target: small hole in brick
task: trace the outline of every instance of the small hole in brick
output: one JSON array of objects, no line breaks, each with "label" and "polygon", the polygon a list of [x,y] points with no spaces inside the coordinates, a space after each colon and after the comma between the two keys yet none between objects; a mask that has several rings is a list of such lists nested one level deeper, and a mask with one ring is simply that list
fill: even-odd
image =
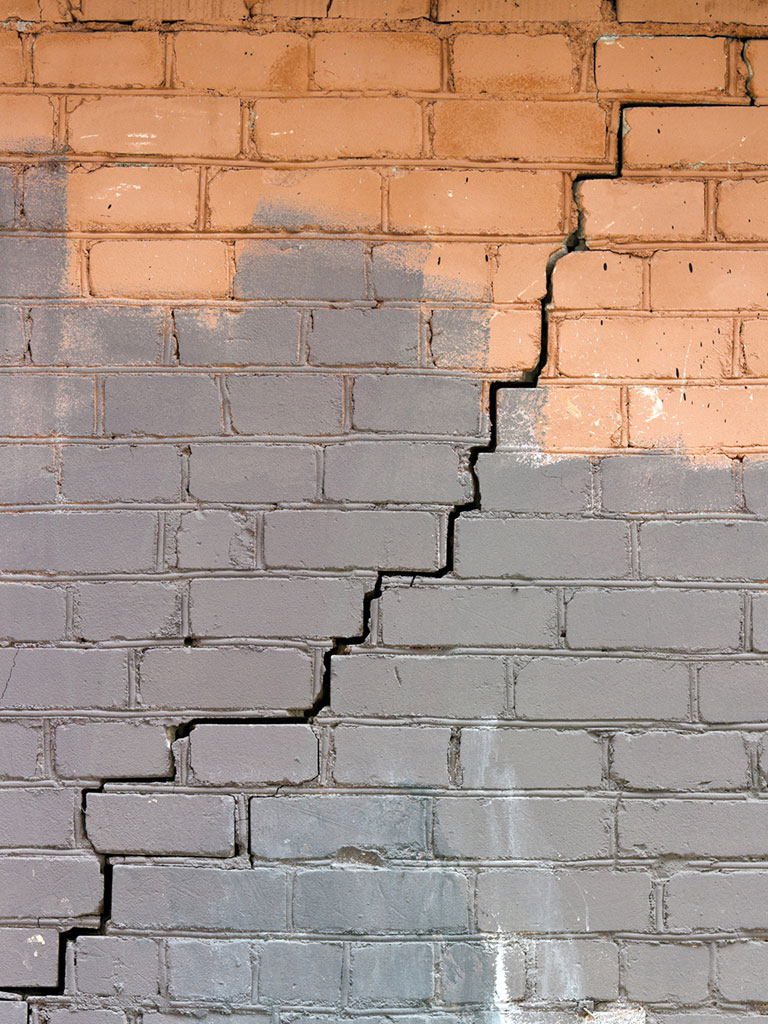
[{"label": "small hole in brick", "polygon": [[198,642],[197,638],[190,636],[185,636],[183,640],[184,646],[189,647],[197,646]]}]

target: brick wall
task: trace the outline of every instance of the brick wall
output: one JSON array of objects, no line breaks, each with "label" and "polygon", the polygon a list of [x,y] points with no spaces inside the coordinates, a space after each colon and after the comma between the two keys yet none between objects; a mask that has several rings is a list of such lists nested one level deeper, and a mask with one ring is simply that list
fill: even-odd
[{"label": "brick wall", "polygon": [[600,1024],[763,1024],[768,996],[768,854],[765,847],[768,697],[768,0],[150,0],[1,0],[0,136],[0,1024],[283,1024],[572,1024],[592,1017]]}]

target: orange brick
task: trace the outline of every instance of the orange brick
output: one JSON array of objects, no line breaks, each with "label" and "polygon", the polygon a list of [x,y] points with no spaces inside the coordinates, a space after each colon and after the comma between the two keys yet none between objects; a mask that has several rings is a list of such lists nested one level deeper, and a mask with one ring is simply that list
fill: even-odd
[{"label": "orange brick", "polygon": [[655,253],[651,261],[651,308],[656,309],[706,310],[715,309],[768,309],[768,252],[737,250],[671,251]]},{"label": "orange brick", "polygon": [[546,294],[547,284],[547,268],[549,259],[561,247],[557,244],[545,243],[541,244],[503,244],[499,247],[498,266],[493,277],[493,294],[496,302],[528,302],[540,300]]},{"label": "orange brick", "polygon": [[319,89],[329,90],[438,91],[441,86],[441,47],[439,38],[425,33],[407,32],[356,32],[346,33],[321,34],[315,37],[315,66],[314,81]]},{"label": "orange brick", "polygon": [[730,375],[732,321],[706,318],[638,317],[586,317],[559,321],[557,331],[558,370],[562,375],[572,377],[623,378],[716,378]]},{"label": "orange brick", "polygon": [[643,293],[643,260],[635,256],[597,251],[581,251],[568,254],[558,261],[553,272],[553,303],[556,308],[594,308],[598,309],[637,308],[642,305]]},{"label": "orange brick", "polygon": [[7,151],[30,152],[44,152],[51,151],[53,147],[54,109],[51,99],[35,95],[13,95],[8,94],[0,96],[0,149]]},{"label": "orange brick", "polygon": [[24,67],[21,42],[19,35],[12,31],[0,31],[0,84],[7,85],[16,85],[24,82]]},{"label": "orange brick", "polygon": [[456,36],[453,43],[452,69],[456,91],[471,94],[487,93],[501,95],[514,93],[533,94],[551,92],[571,92],[574,87],[572,58],[566,36],[557,35],[530,36],[520,34],[498,35],[480,35],[467,33]]},{"label": "orange brick", "polygon": [[532,427],[540,448],[549,451],[580,449],[592,450],[615,447],[620,443],[621,433],[620,387],[585,385],[541,385],[537,388],[543,393],[538,420]]},{"label": "orange brick", "polygon": [[613,179],[582,181],[578,186],[578,193],[585,220],[585,233],[588,239],[633,240],[695,240],[705,237],[706,225],[704,183],[692,181],[642,182]]},{"label": "orange brick", "polygon": [[749,90],[751,95],[759,99],[768,96],[768,40],[753,40],[746,43],[745,56],[752,74],[749,83]]},{"label": "orange brick", "polygon": [[489,301],[491,297],[491,264],[487,246],[481,243],[449,241],[443,243],[396,241],[373,245],[373,277],[375,296],[380,299],[420,299]]},{"label": "orange brick", "polygon": [[618,0],[617,17],[620,22],[635,22],[654,21],[662,23],[688,23],[696,26],[717,23],[742,23],[748,25],[768,25],[768,0],[708,0],[704,3],[699,0]]},{"label": "orange brick", "polygon": [[601,13],[601,6],[599,0],[439,0],[438,9],[438,21],[584,21],[599,20]]},{"label": "orange brick", "polygon": [[41,13],[40,6],[36,0],[0,0],[0,21],[10,21],[16,19],[31,22],[36,22],[41,20]]},{"label": "orange brick", "polygon": [[609,37],[598,41],[596,48],[596,79],[599,90],[645,94],[714,94],[726,92],[727,84],[727,41],[721,38],[627,37]]},{"label": "orange brick", "polygon": [[53,86],[125,87],[158,87],[162,85],[164,74],[164,48],[160,35],[149,32],[104,32],[94,33],[57,32],[37,36],[33,52],[34,81],[36,85]]},{"label": "orange brick", "polygon": [[395,157],[418,156],[421,151],[422,137],[421,108],[417,102],[407,99],[379,98],[311,98],[290,100],[260,100],[255,105],[255,140],[260,155],[267,158],[292,160],[299,159],[359,157]]},{"label": "orange brick", "polygon": [[746,373],[753,376],[768,377],[768,319],[752,319],[742,323],[740,333],[740,340]]},{"label": "orange brick", "polygon": [[737,448],[768,444],[768,388],[752,385],[712,386],[629,387],[629,433],[631,445],[635,447],[666,447],[690,449]]},{"label": "orange brick", "polygon": [[390,218],[392,230],[408,233],[468,234],[491,235],[537,235],[557,233],[561,230],[562,208],[562,179],[560,173],[545,171],[444,171],[420,169],[394,175],[390,184]]},{"label": "orange brick", "polygon": [[243,21],[249,17],[249,7],[245,0],[80,0],[80,21],[134,22],[138,21],[161,22],[187,21],[213,24]]},{"label": "orange brick", "polygon": [[431,359],[437,367],[444,368],[524,372],[533,369],[538,362],[541,350],[541,319],[538,311],[516,310],[494,310],[486,307],[481,309],[436,310],[433,316],[433,332],[430,350]]},{"label": "orange brick", "polygon": [[211,227],[221,230],[238,230],[255,226],[287,229],[316,228],[339,230],[368,230],[378,228],[381,222],[381,178],[375,171],[363,168],[288,170],[255,169],[222,171],[211,181],[210,188]]},{"label": "orange brick", "polygon": [[438,157],[540,160],[588,160],[604,157],[606,148],[606,116],[597,104],[580,102],[515,102],[488,100],[449,100],[436,103],[434,119],[434,150]]},{"label": "orange brick", "polygon": [[768,239],[768,180],[743,180],[722,182],[718,190],[717,215],[717,230],[730,239],[741,240],[757,240]]},{"label": "orange brick", "polygon": [[420,18],[428,18],[430,13],[430,5],[429,0],[334,0],[326,15],[331,18],[356,18],[370,20],[381,18],[412,20]]},{"label": "orange brick", "polygon": [[79,168],[69,176],[67,191],[67,214],[71,228],[83,230],[110,228],[121,230],[143,229],[152,231],[192,228],[196,225],[199,184],[199,175],[196,169],[182,170],[170,167],[124,167]]},{"label": "orange brick", "polygon": [[107,240],[94,243],[90,252],[90,276],[92,293],[100,297],[113,296],[137,298],[225,298],[228,291],[228,262],[227,247],[223,242],[212,240]]},{"label": "orange brick", "polygon": [[72,102],[69,115],[69,145],[75,152],[211,156],[237,156],[240,148],[240,106],[237,98],[131,96],[89,98]]},{"label": "orange brick", "polygon": [[175,72],[177,84],[191,88],[211,90],[218,92],[277,91],[281,92],[302,91],[308,87],[308,44],[304,38],[296,34],[279,32],[260,35],[243,32],[201,32],[181,32],[175,39],[176,68]]},{"label": "orange brick", "polygon": [[666,167],[725,168],[758,165],[768,162],[768,108],[730,106],[716,107],[638,107],[625,109],[624,162],[627,167]]}]

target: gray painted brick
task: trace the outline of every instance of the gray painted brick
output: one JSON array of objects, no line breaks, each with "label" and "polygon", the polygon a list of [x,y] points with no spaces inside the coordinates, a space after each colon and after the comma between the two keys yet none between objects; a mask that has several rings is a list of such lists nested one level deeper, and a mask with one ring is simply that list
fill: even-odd
[{"label": "gray painted brick", "polygon": [[461,764],[464,785],[469,788],[512,789],[529,789],[592,788],[600,786],[602,777],[600,745],[596,737],[581,731],[560,731],[552,729],[521,728],[507,725],[501,727],[463,728],[461,734]]},{"label": "gray painted brick", "polygon": [[0,586],[0,635],[5,639],[28,641],[55,641],[63,638],[66,625],[66,593],[64,589],[26,584],[5,583]]},{"label": "gray painted brick", "polygon": [[164,582],[135,582],[81,583],[78,587],[74,615],[74,629],[77,636],[90,640],[179,636],[181,627],[180,614],[180,599],[176,586]]},{"label": "gray painted brick", "polygon": [[[479,308],[438,308],[433,311],[431,322],[432,332],[429,347],[430,360],[437,367],[465,367],[477,371],[478,367],[500,370],[504,368],[513,379],[521,379],[523,369],[533,369],[537,358],[522,359],[530,351],[532,336],[538,341],[540,318],[536,311],[523,310],[504,323],[503,347],[494,343],[493,321],[500,313],[487,305]],[[516,352],[514,346],[519,346],[520,352]]]},{"label": "gray painted brick", "polygon": [[490,995],[497,990],[499,974],[503,980],[504,989],[510,999],[521,999],[525,994],[526,987],[524,950],[518,944],[511,944],[500,938],[484,943],[449,942],[440,963],[440,995],[443,1002],[449,1005],[487,1004]]},{"label": "gray painted brick", "polygon": [[237,269],[234,286],[236,299],[318,299],[322,301],[364,299],[366,295],[364,268],[364,247],[362,242],[349,240],[261,240],[236,242]]},{"label": "gray painted brick", "polygon": [[103,882],[100,861],[94,856],[54,856],[49,854],[42,857],[7,855],[0,859],[0,919],[57,918],[65,919],[97,914],[102,906]]},{"label": "gray painted brick", "polygon": [[537,979],[536,984],[537,995],[542,999],[558,1002],[573,999],[587,999],[610,1000],[618,998],[619,992],[618,946],[609,940],[592,939],[588,940],[558,940],[538,942],[536,948]]},{"label": "gray painted brick", "polygon": [[42,732],[39,726],[18,722],[6,721],[0,723],[0,778],[25,780],[36,778],[42,769],[43,754],[42,747]]},{"label": "gray painted brick", "polygon": [[385,795],[367,796],[324,793],[320,795],[281,797],[253,797],[250,802],[251,827],[250,846],[252,855],[265,859],[287,859],[331,857],[344,850],[358,850],[366,853],[373,852],[385,857],[420,857],[425,855],[427,800],[418,797]]},{"label": "gray painted brick", "polygon": [[280,374],[241,375],[232,374],[227,377],[227,387],[231,408],[232,422],[236,433],[254,435],[325,436],[342,434],[344,399],[342,378],[328,374],[286,373]]},{"label": "gray painted brick", "polygon": [[532,512],[578,512],[587,510],[591,504],[591,459],[585,456],[543,456],[539,458],[510,452],[480,453],[477,462],[477,470],[480,486],[482,510],[489,511]]},{"label": "gray painted brick", "polygon": [[62,489],[67,501],[91,502],[130,501],[165,502],[178,501],[181,496],[181,459],[178,450],[169,445],[138,445],[112,444],[107,446],[97,445],[65,445],[63,450]]},{"label": "gray painted brick", "polygon": [[70,227],[67,211],[67,193],[69,185],[69,175],[63,163],[53,162],[26,168],[23,177],[24,203],[24,218],[26,225],[37,230],[62,230]]},{"label": "gray painted brick", "polygon": [[764,455],[748,455],[742,461],[743,483],[746,507],[751,512],[761,515],[768,513],[768,457]]},{"label": "gray painted brick", "polygon": [[383,943],[352,945],[350,959],[350,1005],[355,1006],[408,1006],[423,1003],[430,999],[433,989],[433,953],[430,943]]},{"label": "gray painted brick", "polygon": [[703,720],[710,722],[759,722],[768,720],[768,664],[756,662],[728,662],[718,661],[702,665],[698,670],[700,711]]},{"label": "gray painted brick", "polygon": [[640,570],[643,576],[652,578],[753,580],[768,578],[768,555],[764,554],[768,547],[768,524],[735,520],[731,522],[654,522],[642,524],[639,533]]},{"label": "gray painted brick", "polygon": [[308,446],[226,443],[191,446],[189,492],[195,498],[253,503],[302,501],[315,499],[317,492],[317,464],[315,451]]},{"label": "gray painted brick", "polygon": [[0,515],[0,563],[4,570],[55,572],[60,571],[145,571],[155,569],[155,537],[157,522],[155,514],[148,512],[66,512],[57,510]]},{"label": "gray painted brick", "polygon": [[55,987],[58,982],[58,946],[59,938],[56,931],[47,928],[41,929],[0,928],[0,985],[12,988],[46,986]]},{"label": "gray painted brick", "polygon": [[259,1001],[271,1003],[337,1006],[341,1003],[343,947],[339,943],[313,942],[270,941],[264,944],[259,957],[258,987]]},{"label": "gray painted brick", "polygon": [[638,454],[609,456],[600,461],[602,481],[602,508],[610,512],[661,513],[738,510],[738,501],[732,460],[724,456],[708,454],[704,457]]},{"label": "gray painted brick", "polygon": [[0,649],[0,677],[6,680],[0,706],[3,710],[56,708],[105,709],[122,707],[126,704],[128,684],[125,653],[117,650],[80,650],[45,648]]},{"label": "gray painted brick", "polygon": [[0,445],[0,504],[51,503],[56,500],[57,492],[56,476],[54,470],[54,451],[51,447],[35,444],[26,445]]},{"label": "gray painted brick", "polygon": [[546,443],[542,435],[543,425],[546,421],[545,409],[548,398],[548,389],[540,386],[536,388],[513,388],[500,390],[497,395],[497,447],[501,449],[516,449],[541,455],[546,449]]},{"label": "gray painted brick", "polygon": [[2,167],[0,170],[0,226],[7,228],[13,226],[16,220],[15,203],[15,176],[13,167]]},{"label": "gray painted brick", "polygon": [[31,437],[60,435],[88,437],[94,435],[94,381],[86,377],[72,377],[49,374],[4,374],[0,379],[0,435],[19,437]]},{"label": "gray painted brick", "polygon": [[656,650],[725,651],[738,649],[740,641],[741,619],[741,598],[736,592],[709,592],[697,590],[649,589],[630,590],[584,590],[576,592],[567,605],[567,639],[570,646],[578,648]]},{"label": "gray painted brick", "polygon": [[[24,310],[16,304],[0,304],[0,364],[6,365],[23,363],[25,357],[27,345],[23,324]],[[0,205],[2,202],[2,190],[0,186]],[[0,167],[0,173],[4,170]]]},{"label": "gray painted brick", "polygon": [[353,424],[355,429],[362,431],[402,433],[421,433],[450,437],[455,435],[477,437],[481,435],[482,393],[482,382],[448,377],[432,377],[401,374],[391,375],[378,375],[368,374],[355,379],[353,394]]},{"label": "gray painted brick", "polygon": [[[483,246],[471,243],[448,243],[442,246],[431,242],[409,242],[397,241],[373,245],[373,275],[375,294],[380,299],[422,300],[426,298],[449,300],[490,300],[490,263]],[[478,276],[457,271],[449,275],[439,269],[443,255],[473,262],[484,270],[483,279],[478,281]]]},{"label": "gray painted brick", "polygon": [[28,1005],[26,1001],[15,1001],[5,1000],[0,1003],[0,1024],[27,1024],[28,1016]]},{"label": "gray painted brick", "polygon": [[639,734],[616,734],[613,745],[612,774],[623,787],[642,790],[665,790],[748,789],[750,784],[748,759],[743,737],[733,732],[690,734],[656,731]]},{"label": "gray painted brick", "polygon": [[75,942],[75,977],[77,991],[89,995],[112,996],[158,996],[160,989],[158,945],[150,938],[99,936],[78,936]]},{"label": "gray painted brick", "polygon": [[105,380],[105,419],[107,433],[113,435],[155,436],[161,437],[223,434],[221,398],[216,380],[211,376],[187,373],[176,375],[171,372],[160,374],[108,375]]},{"label": "gray painted brick", "polygon": [[221,510],[198,510],[181,514],[176,537],[176,567],[183,569],[197,568],[224,569],[235,568],[246,569],[255,567],[255,524],[252,516]]},{"label": "gray painted brick", "polygon": [[420,726],[352,726],[340,725],[334,729],[335,757],[333,771],[336,781],[341,784],[362,785],[436,786],[449,784],[448,756],[451,731],[447,728],[431,728]]},{"label": "gray painted brick", "polygon": [[297,363],[299,357],[300,309],[258,307],[232,308],[181,308],[174,309],[174,323],[178,340],[179,360],[182,364],[203,366],[214,365],[291,365]]},{"label": "gray painted brick", "polygon": [[308,338],[309,362],[315,365],[358,366],[417,366],[419,362],[419,311],[415,309],[401,309],[390,307],[378,307],[370,309],[318,309],[313,312],[310,334]]},{"label": "gray painted brick", "polygon": [[150,365],[162,362],[165,315],[161,308],[146,306],[117,306],[113,305],[91,306],[78,304],[73,306],[48,305],[33,307],[31,313],[30,353],[34,365],[91,366]]},{"label": "gray painted brick", "polygon": [[764,849],[766,828],[768,824],[768,807],[762,801],[665,799],[661,800],[624,800],[620,806],[618,817],[619,842],[622,850],[632,856],[651,856],[678,855],[682,857],[762,857]]},{"label": "gray painted brick", "polygon": [[[235,1012],[223,1012],[217,1013],[204,1007],[196,1007],[196,1020],[203,1024],[269,1024],[271,1018],[269,1013],[263,1011]],[[184,1024],[186,1017],[183,1013],[161,1013],[153,1011],[145,1010],[143,1016],[147,1024]]]},{"label": "gray painted brick", "polygon": [[172,776],[172,762],[169,742],[164,726],[159,725],[129,722],[107,722],[67,723],[57,726],[55,733],[55,762],[57,774],[65,778],[128,778]]},{"label": "gray painted brick", "polygon": [[411,441],[359,441],[329,446],[325,451],[324,495],[331,500],[342,500],[390,503],[414,503],[454,504],[467,500],[470,495],[469,479],[462,472],[459,452],[452,446],[447,444]]},{"label": "gray painted brick", "polygon": [[717,954],[718,969],[717,976],[717,988],[727,1001],[744,1002],[749,1001],[764,1002],[768,994],[768,941],[751,941],[749,942],[733,942],[719,947]]},{"label": "gray painted brick", "polygon": [[190,762],[192,773],[199,782],[219,785],[257,783],[296,783],[313,779],[318,774],[318,741],[309,725],[301,724],[237,724],[233,725],[198,725],[193,729],[190,739]]},{"label": "gray painted brick", "polygon": [[188,939],[171,939],[168,943],[168,990],[171,998],[246,1001],[251,993],[252,982],[251,969],[251,951],[249,943],[243,940],[215,941]]},{"label": "gray painted brick", "polygon": [[698,1003],[706,1000],[708,996],[709,961],[709,949],[703,945],[674,946],[668,943],[631,943],[627,944],[624,950],[623,983],[628,997],[633,1000],[655,1003]]},{"label": "gray painted brick", "polygon": [[0,239],[0,297],[28,297],[41,298],[64,297],[78,294],[74,275],[69,271],[72,245],[68,239],[59,237],[16,237],[6,236]]},{"label": "gray painted brick", "polygon": [[126,1016],[124,1012],[107,1009],[91,1009],[76,1007],[58,1007],[54,1006],[47,1013],[49,1024],[125,1024]]},{"label": "gray painted brick", "polygon": [[190,795],[153,791],[148,793],[89,793],[86,799],[86,832],[95,850],[102,853],[171,856],[180,855],[222,857],[232,856],[234,851],[235,805],[233,797],[203,794]]},{"label": "gray painted brick", "polygon": [[74,822],[76,810],[79,810],[79,794],[73,789],[49,789],[45,788],[27,789],[14,788],[0,791],[0,848],[37,848],[70,849],[74,846]]},{"label": "gray painted brick", "polygon": [[752,594],[752,646],[755,651],[768,651],[768,595],[764,594]]},{"label": "gray painted brick", "polygon": [[768,872],[760,870],[721,870],[714,872],[690,870],[678,873],[669,879],[666,886],[667,930],[673,933],[703,931],[737,930],[744,931],[768,928]]}]

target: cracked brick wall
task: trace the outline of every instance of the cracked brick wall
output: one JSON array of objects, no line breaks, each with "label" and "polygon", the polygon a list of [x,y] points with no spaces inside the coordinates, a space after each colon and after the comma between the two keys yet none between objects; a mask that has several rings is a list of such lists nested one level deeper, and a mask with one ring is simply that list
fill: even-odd
[{"label": "cracked brick wall", "polygon": [[757,0],[337,0],[3,0],[0,75],[0,1024],[332,1024],[456,1024],[460,1022],[725,1024],[764,1019],[768,993],[768,856],[764,831],[767,765],[768,307],[768,1]]}]

